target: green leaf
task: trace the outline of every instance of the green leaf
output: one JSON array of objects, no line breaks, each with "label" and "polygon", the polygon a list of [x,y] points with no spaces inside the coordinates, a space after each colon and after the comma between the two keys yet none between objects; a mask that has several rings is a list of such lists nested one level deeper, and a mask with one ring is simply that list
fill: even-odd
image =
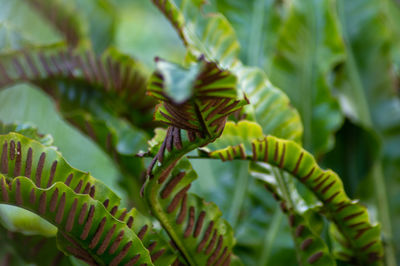
[{"label": "green leaf", "polygon": [[294,1],[290,6],[288,17],[281,29],[276,47],[275,55],[272,61],[270,75],[272,83],[284,90],[288,95],[292,103],[299,111],[303,121],[305,131],[304,140],[305,147],[318,156],[333,147],[334,141],[333,134],[341,125],[343,120],[338,103],[331,95],[333,87],[329,82],[328,75],[333,72],[333,68],[345,60],[345,52],[339,29],[336,16],[334,12],[334,1],[330,0],[316,1],[312,0],[302,1]]},{"label": "green leaf", "polygon": [[72,83],[84,85],[100,92],[106,93],[109,98],[123,103],[118,111],[123,115],[128,116],[128,110],[133,109],[145,112],[153,107],[154,101],[149,97],[145,97],[146,83],[146,79],[143,75],[137,62],[129,57],[121,54],[112,48],[100,57],[93,54],[92,50],[83,48],[73,49],[68,48],[63,45],[56,45],[51,47],[45,47],[5,54],[0,57],[0,86],[5,87],[23,81],[29,81],[37,84],[45,88],[51,87],[48,82],[60,82],[66,84]]},{"label": "green leaf", "polygon": [[158,105],[155,115],[156,120],[179,128],[192,131],[203,136],[212,137],[218,136],[221,132],[228,116],[241,108],[247,102],[236,95],[236,78],[228,71],[220,69],[217,64],[200,59],[200,61],[197,65],[193,65],[189,70],[184,70],[175,65],[159,60],[158,69],[151,77],[148,90],[151,95],[164,103]]},{"label": "green leaf", "polygon": [[[151,224],[133,208],[129,213],[126,209],[120,209],[120,201],[119,197],[101,182],[97,180],[88,174],[80,171],[71,167],[54,148],[44,146],[19,134],[13,133],[6,135],[0,135],[0,143],[2,143],[1,162],[1,172],[8,178],[16,178],[19,176],[24,176],[34,182],[38,188],[51,189],[58,184],[62,184],[68,187],[75,193],[89,197],[102,204],[102,206],[113,219],[118,220],[126,224],[132,234],[136,234],[143,240],[143,244],[148,247],[153,243],[153,248],[151,254],[155,260],[160,258],[160,261],[173,260],[177,258],[170,249],[157,234],[151,233],[148,238],[143,238],[146,232],[151,232]],[[155,244],[158,240],[158,246],[154,250]]]},{"label": "green leaf", "polygon": [[25,263],[45,264],[49,264],[55,263],[58,265],[71,265],[69,258],[57,249],[56,238],[52,237],[47,238],[42,236],[30,235],[26,235],[21,233],[8,231],[0,225],[0,242],[3,247],[10,246],[18,257],[24,260]]},{"label": "green leaf", "polygon": [[15,132],[23,135],[27,137],[35,140],[46,146],[51,146],[53,143],[53,137],[49,134],[43,134],[39,133],[38,128],[28,123],[20,123],[6,124],[0,121],[0,134],[7,134],[11,132]]},{"label": "green leaf", "polygon": [[10,1],[6,0],[1,0],[0,3],[2,7],[0,14],[0,52],[10,51],[23,48],[32,45],[46,45],[55,43],[61,41],[62,37],[36,12],[32,12],[32,8],[23,0]]},{"label": "green leaf", "polygon": [[[184,44],[188,49],[188,58],[192,60],[204,55],[206,59],[213,61],[217,61],[221,67],[228,70],[233,74],[237,76],[239,88],[247,94],[249,102],[255,105],[254,110],[250,106],[245,113],[250,118],[262,121],[265,132],[284,138],[292,139],[299,141],[302,131],[302,127],[299,115],[289,104],[288,98],[281,92],[273,87],[263,73],[257,68],[251,69],[243,66],[241,62],[237,59],[239,51],[239,45],[234,30],[225,17],[220,14],[211,13],[205,16],[200,14],[197,1],[186,0],[182,0],[179,8],[170,0],[165,1],[153,0],[153,2],[167,18],[177,31]],[[280,113],[280,117],[275,120],[272,114]]]},{"label": "green leaf", "polygon": [[61,1],[47,0],[24,0],[27,2],[35,9],[62,34],[68,43],[72,46],[78,45],[81,41],[85,39],[86,31],[87,29],[84,21],[81,17],[79,13],[76,12],[71,5],[66,4]]},{"label": "green leaf", "polygon": [[94,200],[88,195],[77,194],[65,184],[58,182],[51,187],[42,189],[36,186],[30,178],[20,177],[14,179],[8,184],[6,177],[2,176],[0,180],[1,192],[2,197],[0,202],[8,204],[22,207],[40,215],[48,221],[57,226],[59,235],[68,240],[68,245],[59,243],[59,247],[65,252],[70,253],[89,263],[98,263],[102,265],[116,265],[122,262],[126,263],[133,261],[140,263],[147,263],[152,265],[148,251],[144,247],[139,238],[131,231],[125,223],[119,221],[111,215],[99,201]]},{"label": "green leaf", "polygon": [[215,204],[206,202],[197,195],[186,193],[197,176],[187,159],[179,159],[169,164],[168,163],[152,172],[153,175],[147,183],[144,191],[145,196],[148,201],[153,213],[170,236],[186,260],[191,265],[206,265],[230,263],[232,257],[232,249],[235,242],[231,226],[221,218],[221,212]]},{"label": "green leaf", "polygon": [[[393,64],[393,50],[398,45],[396,36],[388,11],[389,5],[388,1],[377,1],[373,0],[348,2],[340,0],[337,5],[348,60],[338,71],[335,82],[340,98],[341,107],[347,116],[355,123],[370,130],[374,130],[380,135],[383,146],[384,155],[394,159],[399,158],[398,147],[400,133],[399,129],[400,121],[400,100],[398,96]],[[384,174],[382,158],[378,158],[372,165],[372,172],[374,189],[371,195],[377,207],[379,220],[381,221],[383,234],[388,243],[385,253],[387,265],[396,265],[394,246],[396,242],[392,238],[392,226],[390,220],[393,212],[389,210],[389,202],[394,196],[387,193],[387,186]],[[386,176],[387,180],[392,180],[397,174]]]},{"label": "green leaf", "polygon": [[[300,181],[324,204],[324,208],[327,213],[327,217],[335,224],[349,243],[349,246],[353,253],[349,255],[351,260],[361,264],[365,263],[380,264],[380,260],[383,255],[383,249],[380,237],[380,225],[371,225],[366,208],[357,202],[349,199],[344,190],[342,182],[336,173],[331,170],[322,170],[318,165],[312,155],[303,149],[297,144],[292,141],[283,140],[272,136],[267,136],[262,139],[250,139],[245,137],[249,127],[248,122],[239,122],[235,131],[225,131],[221,138],[206,147],[210,157],[219,158],[223,160],[244,159],[249,159],[260,162],[265,162],[281,169],[287,172]],[[224,137],[226,142],[231,140],[229,146],[223,149],[219,149],[220,141],[224,141]],[[239,141],[231,136],[236,136],[236,132],[240,132],[244,137]],[[252,127],[261,127],[254,123]]]}]

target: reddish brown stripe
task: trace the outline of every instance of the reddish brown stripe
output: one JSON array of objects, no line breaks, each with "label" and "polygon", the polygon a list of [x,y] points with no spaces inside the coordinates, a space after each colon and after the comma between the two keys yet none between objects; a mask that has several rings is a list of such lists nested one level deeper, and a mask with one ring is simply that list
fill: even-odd
[{"label": "reddish brown stripe", "polygon": [[103,203],[103,205],[106,207],[104,208],[108,208],[109,204],[109,199],[106,199]]},{"label": "reddish brown stripe", "polygon": [[324,194],[336,183],[336,180],[333,180],[332,182],[327,185],[327,186],[322,189],[321,193]]},{"label": "reddish brown stripe", "polygon": [[97,228],[96,232],[93,238],[92,239],[91,243],[89,244],[89,248],[92,249],[97,245],[103,233],[105,224],[106,222],[106,218],[104,217],[101,221],[98,227]]},{"label": "reddish brown stripe", "polygon": [[118,219],[118,220],[123,221],[124,221],[125,217],[126,217],[127,211],[125,208],[124,211],[123,211]]},{"label": "reddish brown stripe", "polygon": [[228,148],[227,153],[228,160],[232,161],[233,159],[233,158],[231,154],[229,149]]},{"label": "reddish brown stripe", "polygon": [[172,130],[171,132],[172,127],[168,127],[165,141],[166,143],[166,148],[168,152],[171,152],[173,147],[172,138]]},{"label": "reddish brown stripe", "polygon": [[158,183],[161,184],[167,179],[172,170],[175,166],[177,162],[178,161],[175,161],[163,171],[158,180]]},{"label": "reddish brown stripe", "polygon": [[18,79],[26,80],[27,78],[27,76],[21,64],[18,59],[19,58],[14,57],[12,60],[14,65],[14,69],[16,70],[18,77]]},{"label": "reddish brown stripe", "polygon": [[366,251],[367,250],[378,241],[375,240],[373,241],[372,241],[369,243],[365,245],[361,248],[362,251]]},{"label": "reddish brown stripe", "polygon": [[201,213],[199,215],[196,225],[195,230],[193,234],[194,237],[198,237],[199,233],[200,234],[204,221],[205,215],[206,215],[205,211],[201,211]]},{"label": "reddish brown stripe", "polygon": [[30,202],[32,205],[35,204],[36,200],[36,193],[34,188],[32,188],[30,194]]},{"label": "reddish brown stripe", "polygon": [[205,232],[202,240],[199,244],[197,248],[197,252],[201,252],[203,248],[208,240],[211,234],[213,226],[214,226],[214,222],[212,221],[211,221],[208,226]]},{"label": "reddish brown stripe", "polygon": [[205,120],[208,121],[210,121],[215,115],[220,114],[220,111],[224,109],[230,101],[231,99],[228,98],[224,100],[208,114]]},{"label": "reddish brown stripe", "polygon": [[166,249],[165,250],[164,248],[160,250],[151,255],[151,258],[152,262],[155,262],[158,258],[162,256],[163,253],[165,253]]},{"label": "reddish brown stripe", "polygon": [[32,160],[32,148],[29,148],[26,161],[25,174],[26,177],[30,178],[31,174]]},{"label": "reddish brown stripe", "polygon": [[315,183],[317,183],[321,178],[322,180],[322,176],[323,177],[325,173],[323,173],[316,178],[317,179],[311,180]]},{"label": "reddish brown stripe", "polygon": [[337,208],[335,212],[339,213],[341,211],[345,208],[350,206],[352,205],[348,203],[348,204],[342,202],[338,204],[338,210]]},{"label": "reddish brown stripe", "polygon": [[300,247],[301,249],[302,250],[308,249],[306,248],[308,247],[312,244],[314,240],[312,238],[308,238],[306,239],[302,242]]},{"label": "reddish brown stripe", "polygon": [[83,241],[84,240],[86,239],[88,235],[93,222],[94,213],[95,209],[94,205],[91,205],[89,209],[89,213],[87,219],[80,237]]},{"label": "reddish brown stripe", "polygon": [[330,202],[339,194],[340,194],[340,191],[336,192],[326,200],[325,199],[325,203],[329,203]]},{"label": "reddish brown stripe", "polygon": [[87,203],[84,203],[81,209],[78,220],[79,225],[82,225],[86,216],[87,208]]},{"label": "reddish brown stripe", "polygon": [[308,262],[311,264],[315,263],[317,261],[323,256],[323,252],[321,251],[319,252],[318,252],[312,255],[308,258]]},{"label": "reddish brown stripe", "polygon": [[90,194],[90,197],[94,198],[96,190],[95,186],[93,185],[90,189],[89,196]]},{"label": "reddish brown stripe", "polygon": [[51,76],[53,73],[52,68],[49,66],[48,61],[44,54],[40,52],[39,52],[38,56],[40,61],[41,61],[41,65],[42,65],[47,75]]},{"label": "reddish brown stripe", "polygon": [[74,220],[76,213],[76,211],[78,200],[75,198],[68,215],[66,226],[66,232],[70,232],[72,229],[74,224]]},{"label": "reddish brown stripe", "polygon": [[130,248],[132,245],[132,241],[131,241],[126,244],[118,255],[111,261],[110,266],[117,266],[127,254],[128,253]]},{"label": "reddish brown stripe", "polygon": [[252,142],[252,153],[253,155],[252,160],[256,161],[257,159],[257,155],[256,146],[254,142]]},{"label": "reddish brown stripe", "polygon": [[218,152],[218,154],[220,158],[223,162],[227,160],[225,158],[222,153],[221,151],[219,154]]},{"label": "reddish brown stripe", "polygon": [[365,211],[360,211],[360,212],[352,214],[353,215],[349,215],[343,218],[345,219],[342,220],[347,221],[357,217],[358,216],[362,215],[364,212]]},{"label": "reddish brown stripe", "polygon": [[295,224],[295,215],[291,214],[289,216],[289,224],[292,228]]},{"label": "reddish brown stripe", "polygon": [[21,193],[21,184],[19,179],[17,179],[16,182],[16,201],[17,205],[21,206],[23,203],[23,201]]},{"label": "reddish brown stripe", "polygon": [[130,216],[127,222],[127,226],[130,228],[132,228],[133,223],[134,219],[132,216]]},{"label": "reddish brown stripe", "polygon": [[[140,254],[135,255],[131,260],[130,260],[124,265],[126,266],[132,266],[136,264],[140,257]],[[153,263],[154,262],[155,258],[154,260],[152,258]],[[144,264],[143,266],[145,266]]]},{"label": "reddish brown stripe", "polygon": [[300,179],[301,182],[305,182],[313,175],[315,168],[315,166],[314,166],[309,173],[305,176],[301,178]]},{"label": "reddish brown stripe", "polygon": [[353,228],[358,226],[361,225],[365,224],[364,220],[363,222],[359,222],[348,226],[349,228]]},{"label": "reddish brown stripe", "polygon": [[177,184],[182,180],[186,173],[184,172],[180,172],[168,183],[161,193],[161,198],[165,199],[166,198],[170,196],[170,195],[173,191]]},{"label": "reddish brown stripe", "polygon": [[118,248],[122,240],[124,235],[124,231],[120,231],[120,232],[117,237],[112,244],[109,251],[109,255],[110,253],[111,255],[115,253],[115,252]]},{"label": "reddish brown stripe", "polygon": [[181,134],[181,130],[178,128],[174,128],[173,133],[172,131],[173,135],[173,142],[175,147],[179,150],[180,150],[184,147],[182,145]]},{"label": "reddish brown stripe", "polygon": [[223,266],[229,266],[230,265],[231,257],[231,253],[228,253],[228,254],[222,265]]},{"label": "reddish brown stripe", "polygon": [[85,187],[83,192],[81,193],[85,194],[88,194],[90,190],[91,183],[89,182],[88,182]]},{"label": "reddish brown stripe", "polygon": [[8,172],[8,143],[6,140],[3,145],[2,153],[1,158],[1,172],[5,174],[9,173]]},{"label": "reddish brown stripe", "polygon": [[40,77],[40,73],[33,61],[32,57],[31,56],[28,52],[24,51],[23,54],[24,52],[25,59],[33,74],[34,79],[35,78],[39,78]]},{"label": "reddish brown stripe", "polygon": [[216,249],[214,251],[207,261],[208,265],[211,265],[216,259],[222,247],[223,242],[223,238],[220,234],[218,241]]},{"label": "reddish brown stripe", "polygon": [[187,195],[185,194],[182,201],[180,212],[177,218],[176,222],[177,224],[181,224],[184,220],[186,218],[187,210]]},{"label": "reddish brown stripe", "polygon": [[193,230],[195,215],[195,210],[193,206],[192,205],[189,209],[189,218],[188,223],[186,229],[184,233],[184,237],[186,238],[189,237]]},{"label": "reddish brown stripe", "polygon": [[83,181],[84,180],[80,180],[74,191],[76,192],[74,193],[79,193],[82,187]]},{"label": "reddish brown stripe", "polygon": [[187,131],[187,135],[190,142],[191,142],[195,141],[196,137],[195,138],[195,133],[192,131]]},{"label": "reddish brown stripe", "polygon": [[293,175],[296,175],[299,169],[300,164],[304,155],[304,151],[303,153],[302,151],[296,163],[294,170],[292,172]]},{"label": "reddish brown stripe", "polygon": [[227,254],[228,249],[226,246],[223,250],[222,254],[220,256],[217,260],[215,264],[213,265],[221,265],[223,261],[225,258],[226,252]]},{"label": "reddish brown stripe", "polygon": [[40,195],[39,202],[39,214],[43,214],[46,212],[46,208],[47,200],[46,202],[47,195],[46,191],[42,191],[44,192]]},{"label": "reddish brown stripe", "polygon": [[329,179],[330,175],[327,176],[327,177],[322,180],[319,184],[314,187],[314,190],[317,191],[318,191],[325,182]]},{"label": "reddish brown stripe", "polygon": [[19,141],[17,144],[17,145],[16,164],[15,162],[14,176],[20,176],[21,170],[22,153],[21,150],[21,144]]},{"label": "reddish brown stripe", "polygon": [[13,160],[15,159],[15,143],[12,139],[10,142],[10,159]]},{"label": "reddish brown stripe", "polygon": [[279,142],[276,141],[275,144],[274,158],[273,159],[276,163],[278,159],[279,149]]},{"label": "reddish brown stripe", "polygon": [[65,182],[66,185],[69,186],[73,178],[73,173],[70,173]]},{"label": "reddish brown stripe", "polygon": [[118,206],[114,206],[111,210],[110,212],[112,216],[113,214],[113,217],[116,213],[118,209]]},{"label": "reddish brown stripe", "polygon": [[52,164],[51,168],[48,182],[47,187],[50,187],[52,185],[54,176],[55,176],[56,171],[58,162],[56,159]]},{"label": "reddish brown stripe", "polygon": [[8,192],[5,185],[5,181],[4,183],[5,179],[3,177],[2,179],[1,177],[0,182],[2,193],[2,195],[3,201],[8,202],[9,200]]},{"label": "reddish brown stripe", "polygon": [[147,248],[150,252],[150,254],[157,245],[157,241],[155,241],[151,243]]},{"label": "reddish brown stripe", "polygon": [[59,205],[57,211],[55,220],[57,224],[60,224],[63,218],[65,205],[66,197],[65,191],[61,197]]},{"label": "reddish brown stripe", "polygon": [[268,146],[269,148],[268,143],[268,137],[265,137],[264,141],[265,145],[264,158],[263,157],[264,162],[268,162],[269,153]]},{"label": "reddish brown stripe", "polygon": [[241,144],[237,147],[239,147],[239,151],[240,153],[241,159],[245,159],[246,157],[245,151],[243,146]]},{"label": "reddish brown stripe", "polygon": [[300,225],[296,228],[295,233],[295,235],[296,237],[300,237],[302,233],[305,228],[305,227],[304,225]]},{"label": "reddish brown stripe", "polygon": [[49,210],[52,212],[54,212],[56,208],[57,204],[58,196],[58,188],[56,188],[52,195],[51,200],[50,198],[50,203]]},{"label": "reddish brown stripe", "polygon": [[142,240],[147,231],[148,227],[148,226],[146,223],[140,230],[137,236],[138,236],[139,239]]},{"label": "reddish brown stripe", "polygon": [[286,149],[286,145],[287,144],[283,143],[283,147],[281,156],[279,164],[279,168],[282,168],[284,163]]},{"label": "reddish brown stripe", "polygon": [[36,175],[36,185],[39,187],[41,187],[41,178],[44,165],[45,161],[46,155],[43,151],[40,156],[37,168]]},{"label": "reddish brown stripe", "polygon": [[365,232],[371,229],[371,227],[367,227],[365,228],[364,228],[357,230],[357,233],[355,237],[353,238],[358,239],[365,233]]},{"label": "reddish brown stripe", "polygon": [[182,198],[184,195],[189,189],[191,185],[192,184],[188,184],[188,185],[175,195],[175,196],[167,208],[167,213],[170,213],[174,211]]},{"label": "reddish brown stripe", "polygon": [[212,237],[211,240],[206,249],[205,252],[207,255],[211,253],[212,250],[215,245],[215,244],[217,237],[217,230],[215,229]]}]

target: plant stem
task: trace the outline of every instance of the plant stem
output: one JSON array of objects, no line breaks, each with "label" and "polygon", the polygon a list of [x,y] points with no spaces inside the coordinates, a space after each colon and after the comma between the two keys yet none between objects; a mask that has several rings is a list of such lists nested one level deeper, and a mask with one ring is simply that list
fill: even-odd
[{"label": "plant stem", "polygon": [[280,226],[282,221],[283,215],[282,211],[280,210],[278,206],[275,210],[274,215],[270,224],[269,230],[267,232],[263,243],[263,247],[264,247],[261,252],[261,254],[258,265],[268,265],[269,260],[273,244],[279,231]]},{"label": "plant stem", "polygon": [[236,228],[236,226],[240,212],[241,209],[245,200],[249,182],[249,162],[242,162],[237,166],[239,167],[238,176],[237,182],[236,182],[232,206],[229,213],[228,219],[230,222],[233,228]]}]

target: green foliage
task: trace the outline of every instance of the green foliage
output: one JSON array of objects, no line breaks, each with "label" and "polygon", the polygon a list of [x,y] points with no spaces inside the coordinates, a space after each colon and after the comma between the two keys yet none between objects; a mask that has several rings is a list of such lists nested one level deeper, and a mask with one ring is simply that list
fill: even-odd
[{"label": "green foliage", "polygon": [[[265,0],[236,1],[222,0],[154,0],[150,1],[106,0],[18,0],[0,1],[0,102],[0,194],[0,263],[18,265],[26,263],[68,265],[290,265],[396,265],[396,243],[392,234],[392,222],[398,220],[397,200],[388,201],[389,195],[396,195],[398,169],[399,103],[397,83],[399,62],[398,14],[400,9],[394,1],[295,0],[291,1]],[[138,56],[147,65],[142,65],[134,56]]]}]

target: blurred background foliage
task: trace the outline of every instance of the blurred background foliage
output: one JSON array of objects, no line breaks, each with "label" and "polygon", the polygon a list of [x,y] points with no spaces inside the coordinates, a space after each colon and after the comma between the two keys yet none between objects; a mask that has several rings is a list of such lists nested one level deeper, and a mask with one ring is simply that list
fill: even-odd
[{"label": "blurred background foliage", "polygon": [[[263,68],[273,84],[286,92],[292,103],[300,112],[304,128],[303,146],[312,152],[324,167],[333,169],[342,177],[346,190],[351,198],[358,198],[367,205],[373,220],[382,223],[385,244],[389,253],[388,265],[395,265],[395,253],[400,264],[400,137],[400,4],[393,0],[207,0],[202,12],[222,12],[234,27],[241,46],[240,58],[247,65]],[[215,202],[233,227],[238,241],[235,252],[246,265],[296,265],[296,257],[288,223],[272,196],[250,176],[248,162],[228,162],[224,164],[208,159],[193,159],[192,163],[200,178],[194,184],[194,191],[209,201]],[[57,0],[58,4],[64,5],[79,17],[77,34],[89,34],[95,52],[101,53],[110,45],[142,62],[146,73],[154,70],[154,58],[158,56],[176,62],[185,62],[185,49],[171,25],[150,1],[135,0]],[[123,175],[108,156],[90,139],[71,126],[58,114],[56,105],[48,96],[31,84],[23,83],[0,91],[0,120],[5,123],[20,122],[31,124],[54,139],[54,144],[74,167],[90,172],[116,191],[125,201],[129,202],[129,193],[119,185]],[[58,20],[63,14],[48,14],[49,18],[37,12],[24,0],[0,0],[0,52],[5,53],[21,48],[52,44],[62,41],[64,37],[46,19]],[[1,223],[10,231],[28,234],[54,236],[54,228],[46,224],[38,224],[36,229],[24,221],[36,218],[31,214],[1,205]],[[22,263],[17,250],[9,245],[0,251],[0,262],[8,261],[18,265]],[[2,247],[8,241],[3,236],[0,240]],[[308,198],[306,190],[301,196]],[[75,259],[70,262],[79,265]]]}]

